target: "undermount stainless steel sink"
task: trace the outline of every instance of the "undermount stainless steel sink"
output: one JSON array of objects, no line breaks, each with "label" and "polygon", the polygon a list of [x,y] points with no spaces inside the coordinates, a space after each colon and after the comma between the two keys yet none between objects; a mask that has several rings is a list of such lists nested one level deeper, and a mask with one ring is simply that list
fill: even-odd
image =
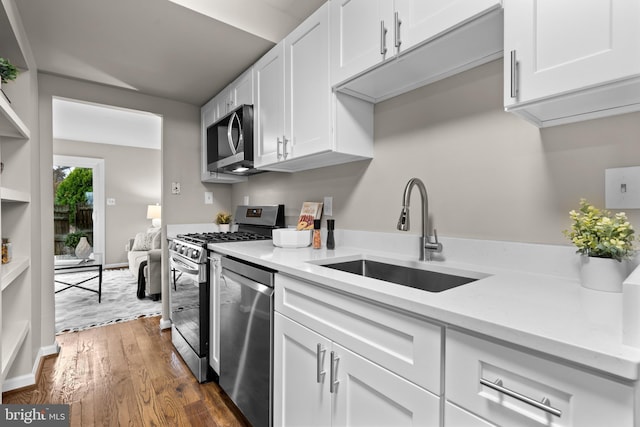
[{"label": "undermount stainless steel sink", "polygon": [[430,292],[440,292],[454,288],[477,280],[482,277],[474,278],[398,265],[366,259],[355,260],[324,264],[322,266],[362,276],[385,281]]}]

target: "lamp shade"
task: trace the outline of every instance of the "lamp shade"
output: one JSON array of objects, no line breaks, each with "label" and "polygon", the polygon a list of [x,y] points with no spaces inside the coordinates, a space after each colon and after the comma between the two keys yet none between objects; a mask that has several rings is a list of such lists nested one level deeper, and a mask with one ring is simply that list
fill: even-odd
[{"label": "lamp shade", "polygon": [[151,219],[152,220],[152,224],[155,228],[160,226],[161,214],[161,206],[159,205],[148,205],[147,210],[147,219]]}]

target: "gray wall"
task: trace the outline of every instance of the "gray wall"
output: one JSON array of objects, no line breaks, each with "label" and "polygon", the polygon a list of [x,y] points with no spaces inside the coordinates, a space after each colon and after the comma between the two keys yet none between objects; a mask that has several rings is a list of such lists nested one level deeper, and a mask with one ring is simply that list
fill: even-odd
[{"label": "gray wall", "polygon": [[114,206],[105,205],[105,261],[106,265],[126,263],[127,258],[125,246],[129,239],[134,238],[136,233],[144,231],[151,226],[151,220],[146,219],[147,205],[160,203],[161,197],[161,165],[162,159],[160,150],[76,141],[55,139],[53,143],[53,153],[57,155],[64,155],[105,159],[105,192],[106,198],[113,198],[117,201]]},{"label": "gray wall", "polygon": [[[333,196],[336,227],[350,229],[395,232],[404,185],[414,175],[424,181],[428,190],[430,215],[440,235],[484,239],[559,244],[567,243],[561,231],[569,226],[568,212],[577,207],[582,196],[600,206],[604,206],[604,168],[640,165],[640,114],[636,113],[540,130],[517,116],[504,112],[502,105],[503,84],[502,59],[378,104],[375,108],[375,156],[373,160],[292,174],[267,173],[251,177],[248,183],[234,184],[233,204],[240,203],[246,194],[252,202],[269,203],[285,202],[287,206],[288,224],[293,224],[303,201],[322,201],[323,196]],[[419,209],[413,208],[411,233],[419,233]],[[638,210],[627,211],[635,226],[640,228],[640,214]],[[415,189],[412,206],[418,206],[419,195]]]}]

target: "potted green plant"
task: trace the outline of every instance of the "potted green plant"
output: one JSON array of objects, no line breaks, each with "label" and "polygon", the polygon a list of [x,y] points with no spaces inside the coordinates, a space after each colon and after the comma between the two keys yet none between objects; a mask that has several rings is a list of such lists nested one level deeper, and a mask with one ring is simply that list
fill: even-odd
[{"label": "potted green plant", "polygon": [[581,254],[581,283],[587,288],[617,292],[622,291],[622,284],[628,273],[628,265],[626,261],[635,255],[634,241],[635,235],[634,228],[629,222],[625,213],[621,212],[614,214],[607,210],[601,210],[588,203],[586,199],[580,199],[580,209],[570,211],[570,217],[573,222],[569,230],[563,230],[565,234],[577,248],[577,253]]},{"label": "potted green plant", "polygon": [[231,222],[232,216],[229,212],[222,211],[217,214],[215,222],[218,224],[220,231],[225,233],[229,231]]},{"label": "potted green plant", "polygon": [[4,84],[16,79],[18,75],[18,71],[16,67],[6,58],[0,57],[0,89],[5,97],[4,92],[1,88],[3,83]]}]

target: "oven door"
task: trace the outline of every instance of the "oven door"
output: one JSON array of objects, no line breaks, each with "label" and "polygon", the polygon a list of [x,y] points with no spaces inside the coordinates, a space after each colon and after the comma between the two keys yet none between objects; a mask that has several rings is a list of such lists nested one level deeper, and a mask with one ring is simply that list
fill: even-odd
[{"label": "oven door", "polygon": [[209,321],[209,289],[207,277],[207,263],[196,263],[171,250],[169,254],[171,279],[171,296],[170,300],[171,312],[171,318],[173,325],[195,354],[201,358],[208,357]]}]

